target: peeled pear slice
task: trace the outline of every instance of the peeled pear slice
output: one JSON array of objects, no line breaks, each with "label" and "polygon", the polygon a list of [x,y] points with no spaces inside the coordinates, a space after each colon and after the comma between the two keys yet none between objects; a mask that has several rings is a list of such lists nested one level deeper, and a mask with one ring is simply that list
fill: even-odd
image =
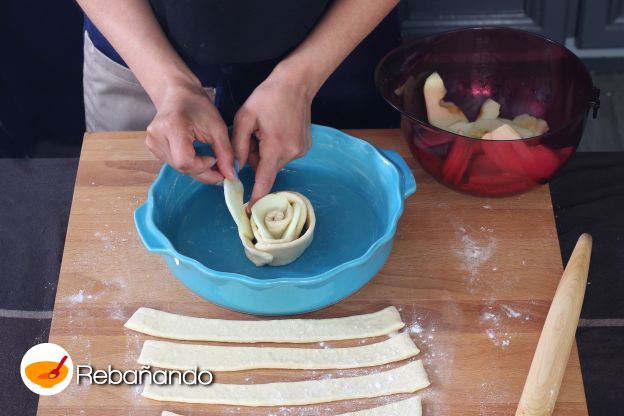
[{"label": "peeled pear slice", "polygon": [[442,79],[438,73],[434,71],[426,80],[424,86],[424,95],[428,120],[430,124],[439,128],[445,128],[453,124],[460,122],[467,122],[468,120],[460,108],[453,103],[444,101],[443,99],[447,92]]},{"label": "peeled pear slice", "polygon": [[[470,132],[472,128],[474,123],[465,121],[461,121],[451,125],[444,129],[451,132],[462,135],[467,136],[469,132]],[[474,138],[479,138],[480,136],[476,137]],[[471,137],[473,136],[468,136]]]},{"label": "peeled pear slice", "polygon": [[244,188],[242,182],[239,180],[233,181],[225,178],[223,185],[225,201],[228,209],[238,228],[239,232],[246,236],[248,238],[253,238],[253,234],[248,216],[247,215],[243,206],[243,200]]},{"label": "peeled pear slice", "polygon": [[251,218],[247,217],[246,210],[247,204],[243,204],[243,186],[241,182],[224,180],[224,193],[227,206],[238,227],[239,237],[244,247],[246,256],[257,266],[262,266],[266,265],[275,266],[285,265],[295,260],[308,248],[312,241],[316,222],[313,208],[309,200],[304,196],[295,192],[281,192],[269,194],[257,201],[251,209]]},{"label": "peeled pear slice", "polygon": [[[429,123],[435,126],[457,134],[474,138],[481,138],[505,125],[515,131],[520,138],[529,138],[543,134],[549,130],[549,126],[545,120],[526,114],[517,115],[513,120],[501,118],[500,113],[501,105],[493,99],[489,98],[482,104],[478,117],[474,122],[469,122],[465,115],[454,103],[443,100],[447,92],[443,81],[438,73],[434,71],[426,80],[424,86],[424,95]],[[399,95],[404,93],[404,86],[394,92]],[[410,82],[411,76],[406,83]]]},{"label": "peeled pear slice", "polygon": [[483,135],[482,138],[484,140],[514,140],[521,139],[521,137],[516,130],[507,124],[504,124],[499,127]]},{"label": "peeled pear slice", "polygon": [[513,128],[522,138],[526,138],[533,137],[534,135],[532,131],[521,126],[515,123],[511,120],[499,117],[497,120],[501,121],[504,124],[506,124]]},{"label": "peeled pear slice", "polygon": [[494,119],[499,118],[501,105],[493,99],[489,98],[482,104],[477,120],[486,119]]},{"label": "peeled pear slice", "polygon": [[513,129],[509,125],[505,125],[483,136],[483,140],[505,140],[508,142],[502,143],[483,143],[483,149],[486,154],[503,172],[508,172],[514,175],[519,175],[535,182],[544,182],[553,175],[560,165],[560,160],[556,153],[547,147],[541,144],[530,144],[522,140],[515,140],[519,138]]},{"label": "peeled pear slice", "polygon": [[529,130],[523,128],[516,125],[510,120],[501,118],[495,119],[484,119],[478,120],[473,123],[472,128],[469,132],[470,137],[481,137],[485,134],[493,131],[499,128],[504,125],[508,126],[515,130],[521,138],[525,138],[533,136],[533,133]]},{"label": "peeled pear slice", "polygon": [[545,120],[537,118],[525,113],[517,116],[513,119],[513,123],[516,125],[529,130],[533,133],[533,136],[535,136],[543,134],[549,130],[549,126]]}]

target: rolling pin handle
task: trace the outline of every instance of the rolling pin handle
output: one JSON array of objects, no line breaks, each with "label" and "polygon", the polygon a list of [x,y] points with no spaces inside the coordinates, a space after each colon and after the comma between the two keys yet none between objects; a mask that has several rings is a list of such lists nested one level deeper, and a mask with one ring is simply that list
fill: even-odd
[{"label": "rolling pin handle", "polygon": [[577,328],[586,287],[592,246],[592,237],[588,234],[582,234],[579,239],[566,266],[556,291],[545,321],[516,412],[516,416],[550,416],[554,409],[561,384],[566,369]]}]

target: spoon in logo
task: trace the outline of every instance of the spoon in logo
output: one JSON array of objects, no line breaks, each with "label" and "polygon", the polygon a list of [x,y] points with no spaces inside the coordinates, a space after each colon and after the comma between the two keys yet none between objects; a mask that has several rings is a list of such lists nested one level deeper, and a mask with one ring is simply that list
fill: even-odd
[{"label": "spoon in logo", "polygon": [[38,378],[43,379],[53,379],[58,377],[60,373],[60,370],[63,365],[69,356],[65,355],[61,360],[55,369],[54,369],[48,373],[43,373],[38,376]]}]

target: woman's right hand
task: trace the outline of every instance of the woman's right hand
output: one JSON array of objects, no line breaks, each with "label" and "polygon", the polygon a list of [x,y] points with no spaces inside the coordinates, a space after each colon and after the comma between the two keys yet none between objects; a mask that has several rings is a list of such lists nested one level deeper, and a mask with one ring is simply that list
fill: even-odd
[{"label": "woman's right hand", "polygon": [[[201,86],[183,84],[166,89],[156,106],[157,112],[155,117],[147,128],[146,146],[159,159],[167,163],[179,171],[190,176],[199,181],[208,184],[219,184],[226,178],[234,180],[236,177],[232,147],[229,138],[227,128],[217,109]],[[193,146],[195,140],[210,144],[216,157],[198,156]]]}]

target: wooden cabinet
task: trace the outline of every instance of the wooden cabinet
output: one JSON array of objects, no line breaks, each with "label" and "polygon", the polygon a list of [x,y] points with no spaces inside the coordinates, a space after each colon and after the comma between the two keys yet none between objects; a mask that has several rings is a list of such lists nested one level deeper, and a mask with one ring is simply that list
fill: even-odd
[{"label": "wooden cabinet", "polygon": [[[624,47],[624,0],[473,0],[469,1],[451,0],[424,1],[419,0],[404,0],[400,3],[404,38],[407,40],[447,30],[473,26],[501,26],[514,27],[539,33],[562,43],[567,41],[580,49],[615,49]],[[608,56],[613,57],[615,52],[608,50]],[[620,52],[624,55],[624,48]]]},{"label": "wooden cabinet", "polygon": [[624,0],[580,0],[579,15],[576,37],[577,39],[577,46],[581,48],[624,48]]},{"label": "wooden cabinet", "polygon": [[403,21],[403,31],[405,38],[409,39],[446,30],[472,26],[508,26],[536,32],[562,42],[565,38],[568,7],[570,2],[565,0],[475,0],[469,1],[447,0],[430,1],[412,0],[404,0],[401,5],[401,10]]}]

